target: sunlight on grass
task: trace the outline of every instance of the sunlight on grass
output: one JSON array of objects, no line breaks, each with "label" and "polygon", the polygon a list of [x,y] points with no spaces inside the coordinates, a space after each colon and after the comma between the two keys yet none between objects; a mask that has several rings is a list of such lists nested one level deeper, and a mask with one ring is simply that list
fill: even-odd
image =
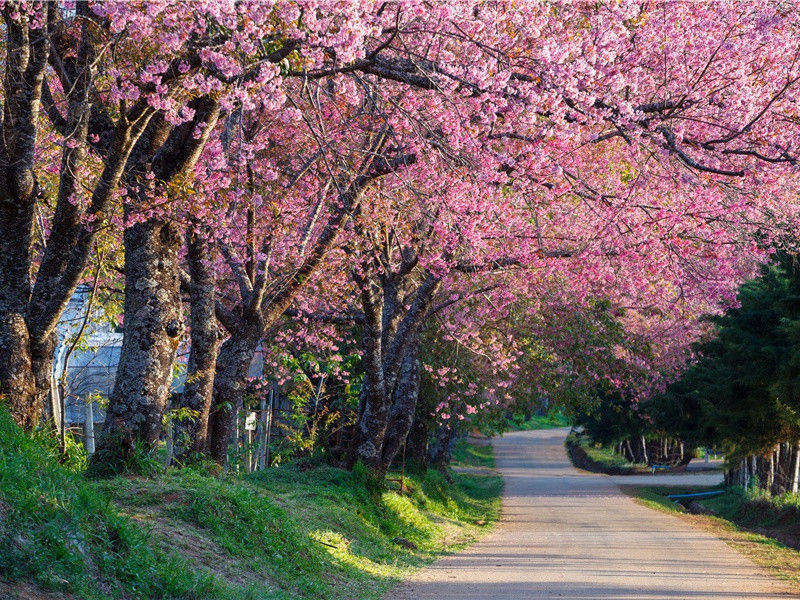
[{"label": "sunlight on grass", "polygon": [[197,469],[172,469],[152,477],[125,477],[89,482],[81,474],[58,463],[47,441],[21,434],[6,417],[0,417],[0,568],[7,580],[34,581],[41,587],[64,591],[89,600],[109,599],[196,598],[224,600],[321,598],[339,600],[379,598],[392,585],[443,552],[456,549],[484,533],[499,516],[502,479],[486,469],[493,466],[492,447],[458,443],[459,465],[484,468],[484,471],[451,473],[452,482],[439,472],[407,473],[403,495],[396,489],[381,490],[367,486],[357,474],[327,466],[304,469],[289,466],[269,469],[249,476],[212,477]]}]

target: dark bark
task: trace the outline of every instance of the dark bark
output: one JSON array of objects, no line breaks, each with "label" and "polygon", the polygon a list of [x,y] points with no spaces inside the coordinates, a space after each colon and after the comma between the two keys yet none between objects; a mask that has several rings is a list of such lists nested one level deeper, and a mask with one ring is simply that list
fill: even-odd
[{"label": "dark bark", "polygon": [[[183,332],[179,269],[179,252],[182,242],[180,232],[175,224],[155,216],[129,226],[124,232],[125,272],[125,288],[123,344],[114,387],[109,402],[106,419],[96,452],[92,458],[92,471],[96,474],[110,474],[124,469],[127,458],[137,445],[145,452],[152,450],[158,442],[162,418],[170,388],[175,353]],[[200,97],[189,103],[196,113],[193,119],[176,127],[169,125],[161,114],[153,118],[134,149],[124,180],[135,192],[125,208],[126,218],[140,219],[147,212],[149,199],[155,193],[166,194],[170,182],[190,175],[219,116],[219,103],[208,97]],[[147,185],[147,173],[156,177]],[[194,133],[199,126],[203,133],[196,137]]]},{"label": "dark bark", "polygon": [[359,418],[356,429],[357,441],[355,460],[361,461],[366,468],[376,474],[381,472],[381,461],[383,442],[389,415],[391,397],[387,393],[383,367],[383,308],[381,295],[376,292],[375,287],[369,280],[357,277],[363,310],[365,315],[365,326],[362,333],[362,359],[365,369],[360,405]]},{"label": "dark bark", "polygon": [[428,415],[423,415],[418,408],[413,421],[412,426],[407,438],[406,453],[407,462],[414,464],[417,468],[426,469],[428,461],[428,449],[430,433],[430,420]]},{"label": "dark bark", "polygon": [[35,205],[39,191],[34,162],[43,79],[48,57],[47,24],[39,29],[31,29],[26,17],[14,17],[18,7],[11,2],[3,7],[6,57],[3,85],[2,132],[0,139],[0,392],[14,420],[21,426],[32,427],[37,423],[43,407],[37,403],[36,383],[32,368],[31,339],[26,318],[31,288],[31,255],[34,225]]},{"label": "dark bark", "polygon": [[434,468],[444,471],[445,467],[450,463],[453,437],[453,428],[446,424],[442,424],[436,429],[434,440],[429,452],[429,461]]},{"label": "dark bark", "polygon": [[124,338],[114,387],[109,403],[105,423],[96,455],[100,458],[108,451],[130,452],[138,441],[144,450],[152,449],[159,439],[162,418],[170,388],[174,358],[183,330],[179,289],[178,254],[182,239],[174,225],[152,220],[128,227],[124,234],[126,291],[124,305]]},{"label": "dark bark", "polygon": [[233,334],[222,345],[217,359],[213,390],[212,410],[209,420],[209,451],[212,458],[224,466],[227,462],[227,450],[233,439],[235,428],[235,418],[242,405],[243,394],[250,366],[263,331],[256,323],[251,326]]},{"label": "dark bark", "polygon": [[418,399],[420,383],[419,354],[418,341],[414,340],[407,350],[402,365],[398,383],[396,387],[382,452],[382,468],[384,472],[391,466],[400,450],[406,442],[413,422]]},{"label": "dark bark", "polygon": [[[385,310],[387,294],[385,284],[379,295],[373,288],[378,287],[366,277],[356,275],[356,281],[361,289],[360,295],[365,319],[362,342],[365,373],[362,403],[356,429],[356,440],[352,464],[359,461],[378,478],[385,474],[385,462],[382,456],[393,398],[401,365],[408,349],[425,319],[432,300],[441,280],[427,273],[411,293],[413,297],[408,310],[393,324],[394,314]],[[405,305],[406,298],[401,301],[392,301],[398,310]],[[393,331],[393,335],[385,335],[387,327]]]},{"label": "dark bark", "polygon": [[185,387],[180,399],[180,406],[197,412],[198,416],[180,428],[187,439],[184,445],[178,449],[177,458],[186,458],[190,452],[196,455],[205,454],[208,450],[208,427],[212,398],[215,366],[219,348],[219,334],[215,314],[215,276],[210,245],[208,241],[195,231],[191,231],[188,236],[187,251],[187,259],[189,267],[190,325],[190,337],[191,343]]}]

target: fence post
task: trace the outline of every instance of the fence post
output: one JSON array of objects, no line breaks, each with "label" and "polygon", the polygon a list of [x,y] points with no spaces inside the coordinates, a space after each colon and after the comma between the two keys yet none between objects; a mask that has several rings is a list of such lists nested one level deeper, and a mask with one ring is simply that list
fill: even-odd
[{"label": "fence post", "polygon": [[257,438],[258,442],[257,446],[256,465],[256,469],[260,470],[264,468],[265,458],[265,450],[266,428],[267,419],[266,410],[266,396],[262,394],[260,399],[259,410],[259,416],[257,428]]},{"label": "fence post", "polygon": [[271,432],[274,413],[275,398],[276,392],[276,382],[273,381],[269,394],[269,405],[267,411],[268,418],[267,419],[265,439],[265,445],[264,462],[265,468],[270,466],[270,452]]},{"label": "fence post", "polygon": [[93,406],[93,402],[91,398],[85,399],[85,419],[84,423],[85,445],[87,454],[92,455],[95,451],[95,438],[94,429]]}]

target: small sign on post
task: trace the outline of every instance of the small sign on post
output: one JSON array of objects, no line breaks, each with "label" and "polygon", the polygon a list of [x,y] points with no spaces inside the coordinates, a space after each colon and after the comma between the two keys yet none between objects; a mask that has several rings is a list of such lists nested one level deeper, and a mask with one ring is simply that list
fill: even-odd
[{"label": "small sign on post", "polygon": [[256,428],[256,412],[249,412],[246,417],[244,427],[245,430],[250,431],[254,431]]}]

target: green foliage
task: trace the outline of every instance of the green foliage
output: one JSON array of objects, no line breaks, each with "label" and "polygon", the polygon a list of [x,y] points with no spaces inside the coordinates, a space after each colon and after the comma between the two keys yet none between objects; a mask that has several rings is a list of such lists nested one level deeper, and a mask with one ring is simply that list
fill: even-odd
[{"label": "green foliage", "polygon": [[646,464],[632,463],[609,447],[592,440],[588,436],[571,432],[564,442],[571,460],[576,467],[589,471],[610,474],[630,474],[651,472]]},{"label": "green foliage", "polygon": [[568,427],[572,425],[572,420],[566,415],[562,409],[549,410],[546,415],[535,415],[528,417],[524,413],[516,412],[508,419],[507,429],[514,430],[532,430]]},{"label": "green foliage", "polygon": [[722,315],[709,319],[713,325],[713,333],[696,346],[697,359],[677,382],[670,386],[665,394],[654,399],[646,408],[660,426],[677,434],[692,444],[720,447],[733,457],[762,452],[780,442],[800,438],[800,274],[794,259],[780,255],[775,263],[764,267],[760,276],[744,284],[738,294],[739,306],[728,310]]},{"label": "green foliage", "polygon": [[100,479],[123,475],[135,475],[152,476],[163,470],[163,461],[158,459],[158,448],[147,448],[140,439],[134,440],[133,445],[129,446],[120,439],[116,442],[107,443],[98,448],[94,455],[90,459],[85,473],[88,478],[95,479]]},{"label": "green foliage", "polygon": [[[294,465],[273,468],[242,477],[209,475],[203,465],[162,471],[150,477],[128,476],[93,481],[58,463],[58,456],[49,440],[19,432],[5,412],[0,412],[0,570],[9,580],[32,580],[42,587],[59,589],[85,599],[115,598],[138,599],[329,599],[376,598],[408,573],[446,549],[456,548],[477,536],[497,518],[502,480],[495,474],[455,472],[451,483],[439,472],[414,473],[406,477],[401,494],[395,473],[390,473],[386,485],[366,485],[362,475],[324,466],[309,468]],[[473,457],[467,452],[464,465],[491,465],[491,447],[482,447]]]},{"label": "green foliage", "polygon": [[493,449],[489,443],[481,444],[468,443],[465,439],[460,439],[453,444],[451,465],[454,467],[463,467],[476,466],[489,468],[494,466]]},{"label": "green foliage", "polygon": [[[278,464],[304,457],[315,457],[323,454],[332,446],[330,438],[355,421],[363,373],[360,355],[343,342],[343,347],[333,354],[299,351],[279,356],[282,366],[290,375],[290,382],[284,386],[288,391],[290,410],[283,413],[281,421],[277,423],[280,435],[274,436],[271,450],[272,464]],[[259,393],[246,394],[246,405],[257,409]],[[343,379],[335,374],[342,372],[349,373],[348,377]]]},{"label": "green foliage", "polygon": [[636,402],[628,395],[624,389],[618,389],[610,385],[600,382],[595,387],[595,402],[591,405],[584,406],[583,410],[576,413],[573,418],[575,423],[583,428],[585,434],[598,444],[607,446],[614,445],[632,436],[639,436],[643,434],[648,426],[640,411]]}]

